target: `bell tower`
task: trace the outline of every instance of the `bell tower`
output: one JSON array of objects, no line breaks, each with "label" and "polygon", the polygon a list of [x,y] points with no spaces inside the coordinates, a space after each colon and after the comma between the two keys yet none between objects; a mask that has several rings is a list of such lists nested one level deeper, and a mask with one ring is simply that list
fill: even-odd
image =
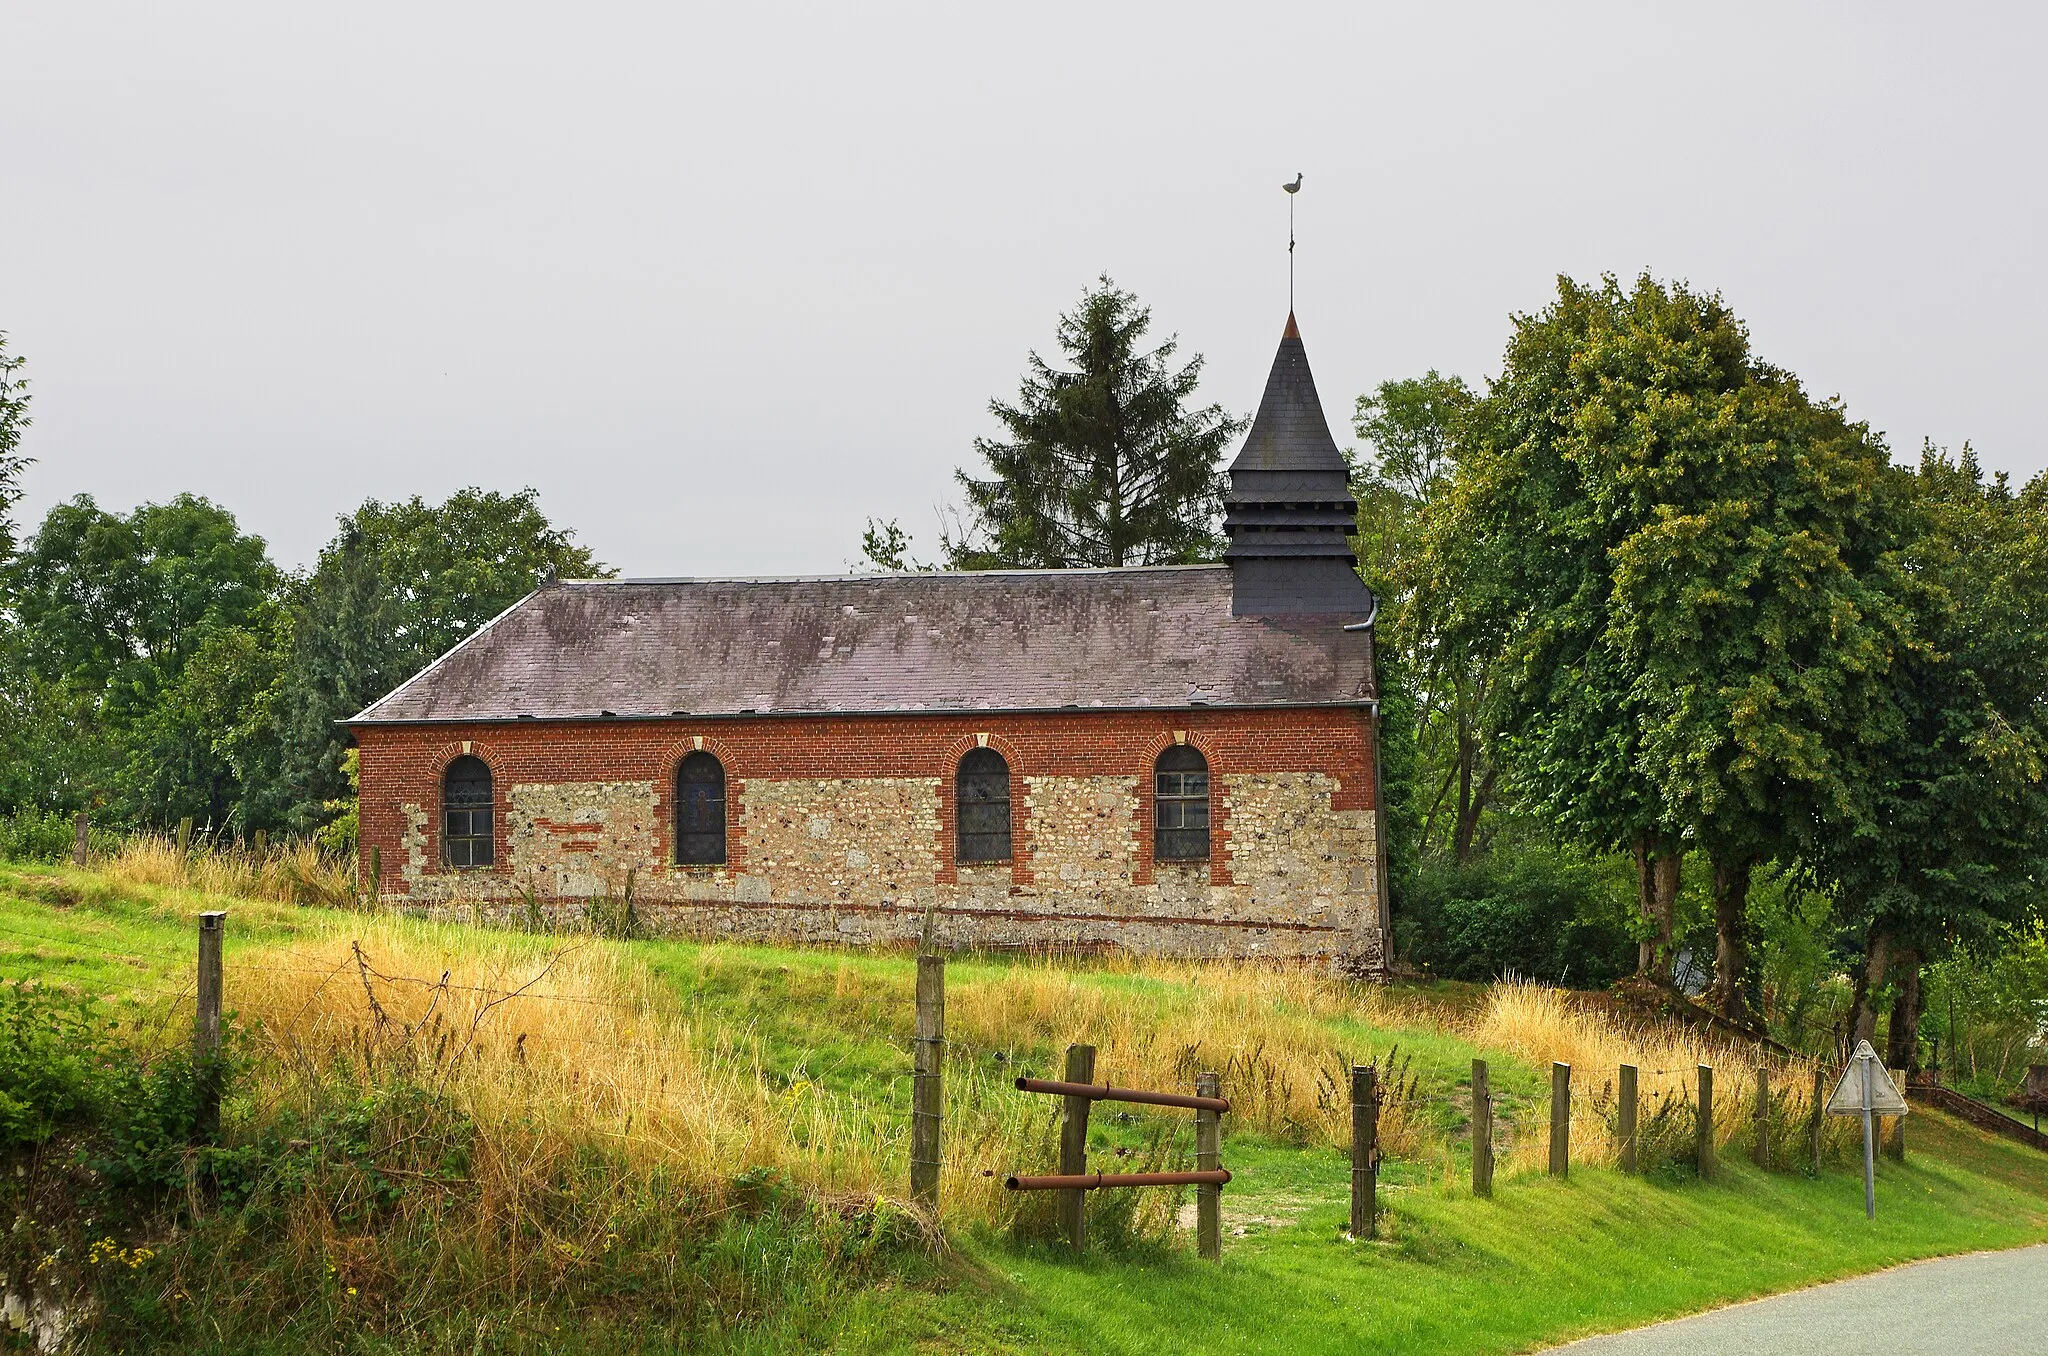
[{"label": "bell tower", "polygon": [[1348,467],[1331,434],[1319,400],[1295,318],[1291,311],[1257,414],[1241,451],[1228,468],[1229,489],[1225,497],[1226,562],[1233,570],[1233,615],[1302,614],[1370,614],[1374,596],[1359,577],[1351,538],[1356,532],[1357,504],[1349,492]]}]

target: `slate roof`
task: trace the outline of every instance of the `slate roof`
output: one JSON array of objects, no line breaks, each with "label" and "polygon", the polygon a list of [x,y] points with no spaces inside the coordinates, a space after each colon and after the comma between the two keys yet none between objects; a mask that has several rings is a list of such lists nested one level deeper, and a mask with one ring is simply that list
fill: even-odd
[{"label": "slate roof", "polygon": [[1231,568],[1212,565],[1089,570],[906,574],[817,578],[573,581],[544,586],[357,717],[351,724],[702,715],[1342,705],[1362,704],[1374,696],[1370,637],[1329,616],[1233,616]]},{"label": "slate roof", "polygon": [[1228,469],[1232,472],[1347,472],[1348,468],[1332,436],[1317,393],[1295,317],[1290,313],[1253,425],[1240,452]]}]

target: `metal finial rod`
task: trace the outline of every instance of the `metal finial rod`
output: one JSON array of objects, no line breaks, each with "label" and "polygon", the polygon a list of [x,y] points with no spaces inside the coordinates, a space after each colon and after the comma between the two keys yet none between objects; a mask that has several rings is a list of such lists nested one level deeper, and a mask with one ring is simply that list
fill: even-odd
[{"label": "metal finial rod", "polygon": [[1289,311],[1291,316],[1293,311],[1294,301],[1294,255],[1295,251],[1294,200],[1302,185],[1303,175],[1298,171],[1295,181],[1281,185],[1288,195],[1289,211]]}]

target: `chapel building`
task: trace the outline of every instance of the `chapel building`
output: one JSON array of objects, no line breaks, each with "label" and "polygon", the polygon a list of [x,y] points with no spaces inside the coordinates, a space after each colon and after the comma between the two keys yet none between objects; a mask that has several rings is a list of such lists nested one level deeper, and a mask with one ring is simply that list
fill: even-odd
[{"label": "chapel building", "polygon": [[1155,955],[1323,958],[1355,973],[1382,973],[1390,955],[1378,767],[1372,597],[1354,568],[1355,504],[1291,314],[1252,427],[1230,470],[1221,565],[786,578],[559,581],[541,587],[350,722],[359,752],[361,868],[385,905],[498,913],[535,908],[570,918],[631,885],[637,919],[654,930],[853,943],[906,943],[931,915],[938,941],[955,947],[1109,946]]}]

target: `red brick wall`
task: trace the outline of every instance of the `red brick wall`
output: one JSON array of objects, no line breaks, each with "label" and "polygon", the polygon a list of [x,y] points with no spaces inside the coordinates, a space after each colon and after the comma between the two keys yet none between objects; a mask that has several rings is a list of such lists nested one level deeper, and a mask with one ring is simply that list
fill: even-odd
[{"label": "red brick wall", "polygon": [[[513,784],[652,780],[659,790],[662,856],[672,858],[673,780],[676,766],[701,737],[727,768],[730,868],[744,871],[747,851],[740,828],[748,781],[784,778],[929,777],[941,785],[941,881],[953,874],[952,780],[958,761],[982,733],[1009,760],[1013,779],[1035,776],[1126,776],[1138,780],[1140,829],[1150,821],[1152,760],[1181,733],[1209,759],[1212,775],[1322,771],[1337,780],[1331,810],[1369,810],[1375,807],[1371,716],[1357,707],[1008,715],[925,715],[592,722],[509,721],[487,725],[359,726],[355,731],[360,751],[362,867],[367,879],[372,847],[381,849],[384,889],[401,889],[403,803],[437,807],[440,772],[466,748],[492,767],[501,825]],[[1013,790],[1013,876],[1020,886],[1031,881],[1031,832],[1020,779]],[[1212,807],[1212,883],[1230,884],[1229,804],[1220,794]],[[428,862],[440,860],[438,815],[427,816]],[[1150,832],[1139,832],[1141,885],[1151,872]]]}]

